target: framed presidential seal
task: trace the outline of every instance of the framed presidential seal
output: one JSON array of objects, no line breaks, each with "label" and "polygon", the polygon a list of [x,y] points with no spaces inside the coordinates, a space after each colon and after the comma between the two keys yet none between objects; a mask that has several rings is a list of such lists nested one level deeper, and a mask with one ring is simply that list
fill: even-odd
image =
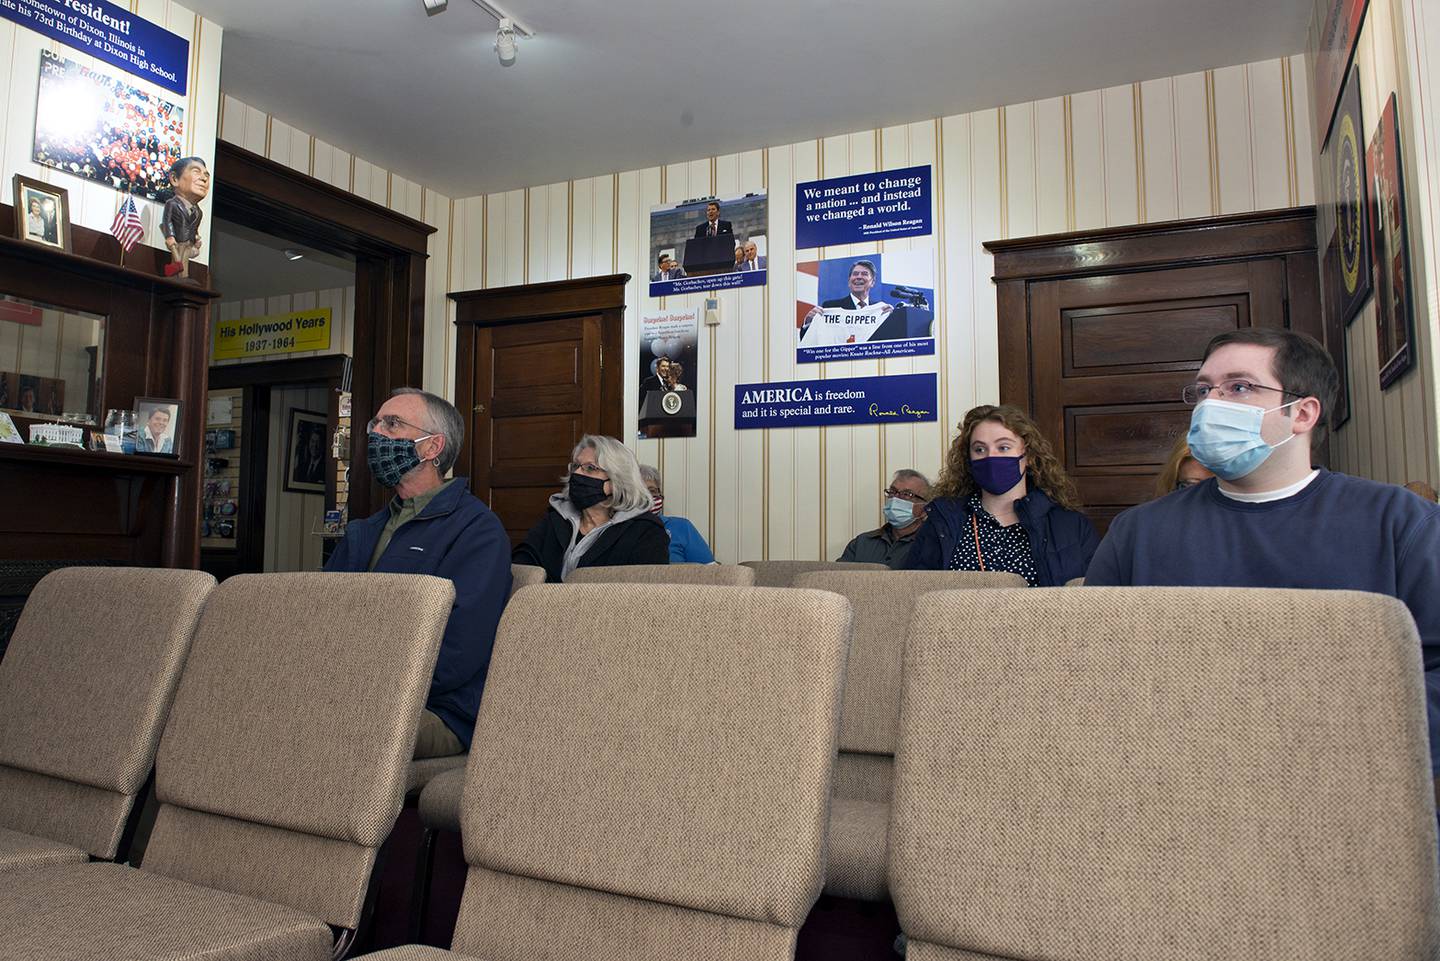
[{"label": "framed presidential seal", "polygon": [[1348,326],[1372,291],[1372,272],[1367,209],[1367,186],[1359,69],[1352,67],[1343,92],[1328,142],[1329,159],[1336,193],[1336,215],[1338,291],[1342,318]]}]

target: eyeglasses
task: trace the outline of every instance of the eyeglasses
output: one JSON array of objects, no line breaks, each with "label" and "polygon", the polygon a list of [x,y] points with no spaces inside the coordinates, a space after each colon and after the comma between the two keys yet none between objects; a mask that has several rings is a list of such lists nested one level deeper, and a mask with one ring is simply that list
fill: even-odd
[{"label": "eyeglasses", "polygon": [[1212,385],[1198,382],[1186,385],[1182,390],[1181,396],[1184,403],[1193,406],[1213,395],[1238,399],[1244,399],[1259,390],[1273,391],[1294,396],[1301,397],[1305,395],[1279,388],[1236,379],[1224,381],[1218,384]]},{"label": "eyeglasses", "polygon": [[367,424],[366,430],[367,434],[375,431],[376,427],[383,424],[386,430],[393,432],[402,427],[407,427],[428,434],[438,433],[411,423],[395,415],[384,415],[372,418]]},{"label": "eyeglasses", "polygon": [[1177,480],[1174,486],[1174,490],[1179,491],[1195,486],[1204,482],[1201,480],[1192,479],[1186,480]]},{"label": "eyeglasses", "polygon": [[892,486],[886,489],[883,493],[888,498],[897,498],[914,503],[925,503],[926,499],[922,495],[906,490],[897,489]]},{"label": "eyeglasses", "polygon": [[569,465],[569,473],[579,473],[589,477],[603,479],[608,479],[608,472],[593,463],[579,464],[573,463]]}]

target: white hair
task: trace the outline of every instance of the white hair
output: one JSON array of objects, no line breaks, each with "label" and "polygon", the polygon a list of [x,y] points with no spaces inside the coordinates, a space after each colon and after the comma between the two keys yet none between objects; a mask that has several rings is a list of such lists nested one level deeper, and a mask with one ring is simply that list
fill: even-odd
[{"label": "white hair", "polygon": [[[594,450],[596,464],[609,475],[612,491],[608,506],[617,513],[638,510],[649,510],[653,505],[652,499],[641,477],[639,465],[634,453],[617,439],[608,436],[587,434],[581,438],[572,451],[571,464],[575,463],[580,453],[587,448]],[[563,492],[568,496],[569,476],[567,475]]]},{"label": "white hair", "polygon": [[639,465],[640,476],[647,487],[651,484],[663,491],[663,478],[660,471],[656,467],[646,464]]}]

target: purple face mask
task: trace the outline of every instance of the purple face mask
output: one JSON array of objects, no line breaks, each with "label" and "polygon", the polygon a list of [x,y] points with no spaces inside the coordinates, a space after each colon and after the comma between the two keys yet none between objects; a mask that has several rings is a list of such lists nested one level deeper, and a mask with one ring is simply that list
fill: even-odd
[{"label": "purple face mask", "polygon": [[993,456],[970,460],[970,472],[982,489],[994,495],[1002,494],[1014,488],[1023,478],[1023,472],[1019,464],[1024,456]]}]

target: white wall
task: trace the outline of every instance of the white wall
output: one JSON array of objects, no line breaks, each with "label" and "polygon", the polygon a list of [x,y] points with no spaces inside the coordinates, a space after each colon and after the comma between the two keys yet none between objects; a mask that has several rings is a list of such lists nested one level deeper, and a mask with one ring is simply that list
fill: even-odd
[{"label": "white wall", "polygon": [[[218,114],[222,27],[169,0],[137,0],[126,5],[138,15],[188,40],[191,46],[188,94],[184,98],[137,76],[5,20],[0,22],[0,51],[8,51],[8,56],[0,57],[0,181],[8,204],[13,175],[18,173],[67,189],[72,223],[108,233],[121,197],[116,190],[30,161],[37,103],[40,50],[46,49],[83,64],[124,79],[126,83],[180,104],[185,110],[185,155],[202,156],[212,166]],[[166,246],[158,228],[164,203],[136,199],[145,231],[141,243],[161,249]],[[206,216],[201,225],[202,248],[195,261],[208,264],[210,205],[208,201],[201,205]]]},{"label": "white wall", "polygon": [[[987,240],[1309,204],[1315,199],[1304,57],[1296,56],[980,111],[925,122],[458,200],[447,239],[450,291],[625,272],[636,278],[627,286],[626,424],[635,425],[637,318],[642,309],[692,306],[702,294],[651,301],[646,294],[649,207],[689,197],[769,191],[769,286],[720,293],[722,325],[702,333],[699,379],[699,432],[696,439],[628,442],[667,475],[667,510],[691,518],[725,563],[757,558],[835,558],[855,532],[879,526],[881,492],[895,468],[912,467],[934,476],[958,420],[976,403],[998,401],[999,366],[992,261],[980,245]],[[795,255],[792,199],[796,182],[926,163],[935,166],[936,226],[934,237],[885,242],[883,251],[935,245],[940,268],[936,357],[796,366],[793,352],[794,271]],[[736,431],[733,427],[733,385],[746,382],[909,372],[937,371],[942,421],[931,424]],[[439,315],[431,306],[426,349],[444,360],[426,367],[426,388],[454,396],[454,314]],[[843,256],[853,248],[831,247],[821,257]]]}]

